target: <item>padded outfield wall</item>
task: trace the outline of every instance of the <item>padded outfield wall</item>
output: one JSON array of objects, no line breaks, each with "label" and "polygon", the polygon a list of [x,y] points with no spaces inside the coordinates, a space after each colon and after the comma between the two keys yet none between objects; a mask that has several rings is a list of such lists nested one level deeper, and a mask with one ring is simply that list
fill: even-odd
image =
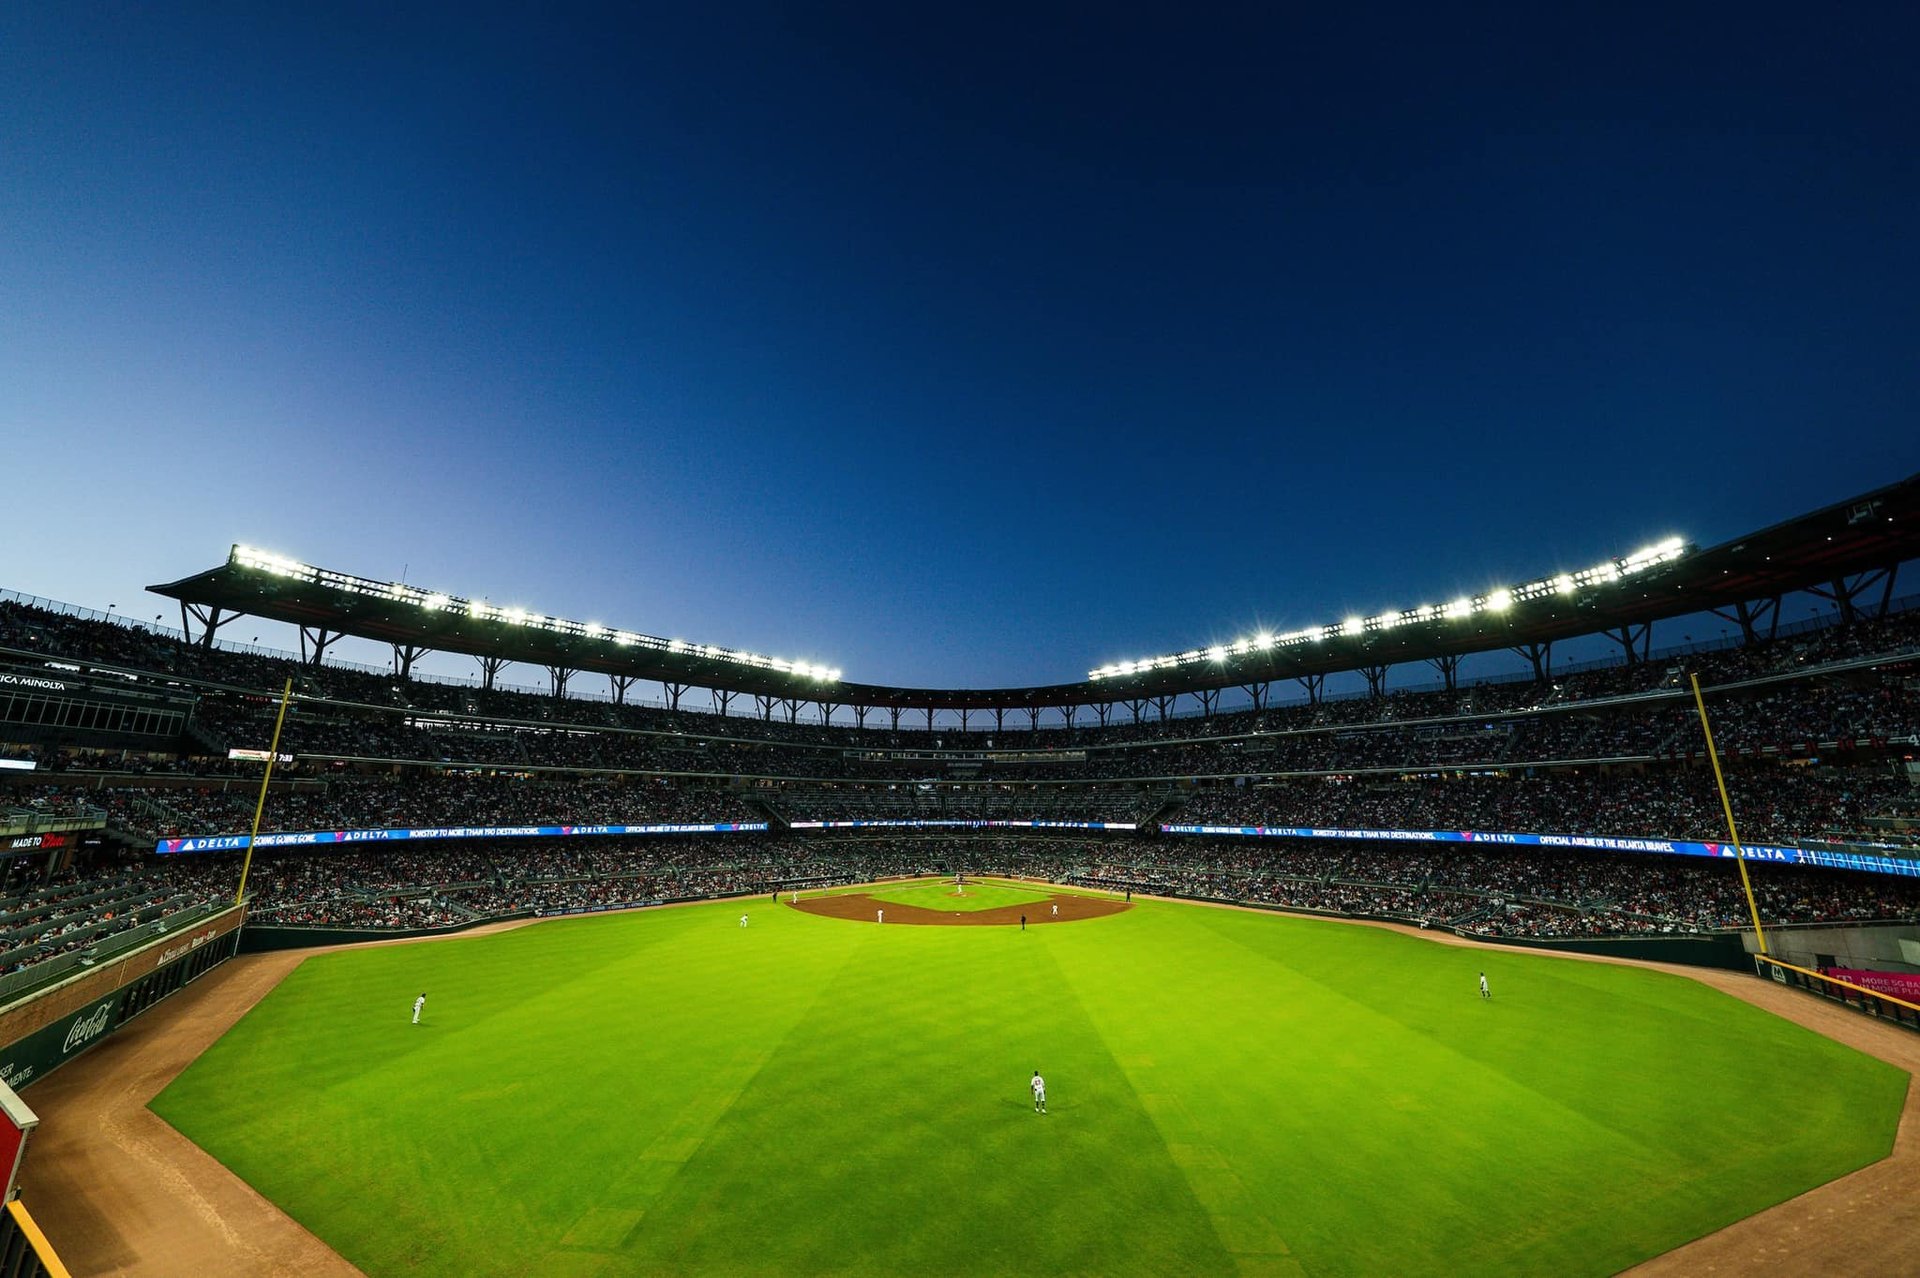
[{"label": "padded outfield wall", "polygon": [[19,1091],[108,1037],[113,1031],[235,954],[245,911],[236,905],[175,933],[161,936],[134,951],[76,973],[0,1008],[0,1078]]}]

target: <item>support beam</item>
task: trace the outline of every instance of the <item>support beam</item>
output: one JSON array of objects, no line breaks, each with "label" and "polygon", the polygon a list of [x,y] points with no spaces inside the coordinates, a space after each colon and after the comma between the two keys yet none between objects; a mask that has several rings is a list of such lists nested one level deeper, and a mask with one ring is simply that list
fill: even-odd
[{"label": "support beam", "polygon": [[865,729],[866,719],[873,707],[855,704],[852,708],[857,728]]},{"label": "support beam", "polygon": [[822,725],[830,725],[835,711],[839,708],[839,704],[826,701],[817,702],[820,712],[820,721]]},{"label": "support beam", "polygon": [[1168,694],[1152,697],[1152,702],[1157,711],[1158,719],[1163,723],[1169,720],[1171,710],[1176,699],[1175,695]]},{"label": "support beam", "polygon": [[1383,664],[1360,667],[1360,671],[1367,682],[1370,697],[1377,698],[1385,695],[1385,680],[1389,667]]},{"label": "support beam", "polygon": [[1552,642],[1548,641],[1532,641],[1511,648],[1512,652],[1530,662],[1536,682],[1544,682],[1550,677]]},{"label": "support beam", "polygon": [[994,716],[996,733],[1004,733],[1004,725],[1005,707],[995,707],[993,711]]},{"label": "support beam", "polygon": [[962,706],[959,711],[960,717],[960,726],[962,733],[966,733],[969,729],[969,708]]},{"label": "support beam", "polygon": [[1453,692],[1457,690],[1457,673],[1462,658],[1460,654],[1450,654],[1429,659],[1429,664],[1433,665],[1441,674],[1446,692]]},{"label": "support beam", "polygon": [[738,695],[734,690],[724,689],[714,689],[711,694],[712,700],[721,716],[725,717],[729,714],[731,702]]},{"label": "support beam", "polygon": [[806,704],[803,700],[795,698],[783,698],[781,703],[786,713],[786,721],[790,724],[797,723],[799,712],[802,706]]},{"label": "support beam", "polygon": [[1041,708],[1038,705],[1025,707],[1030,723],[1030,730],[1037,735],[1038,729],[1038,723],[1041,713]]},{"label": "support beam", "polygon": [[393,666],[396,676],[403,681],[410,679],[413,665],[422,656],[431,650],[423,646],[417,646],[395,642],[392,646],[393,654]]},{"label": "support beam", "polygon": [[1148,703],[1145,699],[1136,698],[1121,701],[1131,713],[1133,722],[1137,725],[1141,723],[1143,711]]},{"label": "support beam", "polygon": [[[204,649],[210,649],[213,645],[219,628],[237,619],[241,614],[236,613],[223,615],[223,610],[217,606],[209,607],[182,601],[180,605],[183,632],[191,643]],[[194,622],[199,622],[200,630],[196,637]]]},{"label": "support beam", "polygon": [[[1828,588],[1810,587],[1809,593],[1836,603],[1843,626],[1850,626],[1859,620],[1883,617],[1890,602],[1897,569],[1896,565],[1875,569],[1833,580]],[[1861,600],[1876,586],[1882,586],[1879,602],[1867,609],[1862,609]]]},{"label": "support beam", "polygon": [[928,732],[932,732],[934,727],[935,708],[928,706],[925,711],[926,723]]},{"label": "support beam", "polygon": [[326,651],[343,637],[342,632],[330,631],[323,627],[313,627],[299,626],[302,664],[317,667],[322,664]]},{"label": "support beam", "polygon": [[506,657],[482,656],[478,658],[480,664],[483,690],[494,691],[498,674],[510,662]]},{"label": "support beam", "polygon": [[1109,726],[1114,704],[1110,702],[1094,703],[1093,709],[1100,727],[1104,728]]},{"label": "support beam", "polygon": [[1071,704],[1060,707],[1064,727],[1072,731],[1076,726],[1077,713],[1080,707]]},{"label": "support beam", "polygon": [[609,673],[611,695],[615,704],[625,705],[630,688],[638,681],[638,676],[614,674]]},{"label": "support beam", "polygon": [[681,696],[689,689],[690,685],[662,679],[662,688],[667,700],[667,708],[673,711],[679,711]]},{"label": "support beam", "polygon": [[896,732],[899,730],[899,725],[901,714],[901,707],[894,705],[888,707],[890,715],[892,730]]},{"label": "support beam", "polygon": [[564,697],[567,686],[575,670],[566,666],[557,664],[545,666],[550,680],[550,695],[556,699]]},{"label": "support beam", "polygon": [[1213,717],[1220,698],[1221,690],[1216,688],[1198,691],[1192,694],[1200,704],[1203,717]]},{"label": "support beam", "polygon": [[1316,706],[1322,704],[1325,679],[1325,674],[1313,674],[1297,677],[1296,681],[1301,684],[1307,695],[1309,705]]},{"label": "support beam", "polygon": [[773,708],[777,703],[778,699],[770,695],[754,694],[754,700],[762,721],[771,722]]},{"label": "support beam", "polygon": [[1269,703],[1271,695],[1271,682],[1263,681],[1241,686],[1242,690],[1248,693],[1251,700],[1253,709],[1257,712],[1264,710]]},{"label": "support beam", "polygon": [[1776,636],[1780,615],[1781,596],[1775,595],[1761,600],[1736,602],[1732,613],[1720,608],[1710,609],[1711,614],[1738,626],[1744,643],[1750,645],[1762,642],[1760,628],[1763,623],[1766,627],[1765,641],[1770,641]]},{"label": "support beam", "polygon": [[1644,664],[1650,650],[1651,622],[1637,624],[1627,624],[1603,633],[1622,648],[1625,662],[1628,666]]}]

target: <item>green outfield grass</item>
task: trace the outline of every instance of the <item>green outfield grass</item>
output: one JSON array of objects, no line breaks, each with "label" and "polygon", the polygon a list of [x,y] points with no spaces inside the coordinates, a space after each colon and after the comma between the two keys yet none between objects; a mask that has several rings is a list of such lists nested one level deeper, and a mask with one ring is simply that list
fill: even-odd
[{"label": "green outfield grass", "polygon": [[955,885],[950,881],[891,886],[869,889],[869,894],[878,900],[906,904],[932,910],[965,911],[994,909],[1002,906],[1042,902],[1052,893],[1052,889],[1040,890],[987,881],[966,883],[963,895],[955,895]]},{"label": "green outfield grass", "polygon": [[[335,953],[310,959],[153,1103],[160,1114],[370,1274],[939,1273],[1608,1274],[1888,1154],[1907,1075],[1681,977],[1497,950],[1466,950],[1372,928],[1152,901],[1108,918],[1037,929],[876,927],[757,904],[743,930],[738,902],[551,922],[497,936]],[[1051,1114],[1033,1114],[1026,1083],[1035,1066],[1049,1077]],[[413,996],[429,993],[424,1025],[408,1024]],[[1496,997],[1476,995],[1482,968]]]}]

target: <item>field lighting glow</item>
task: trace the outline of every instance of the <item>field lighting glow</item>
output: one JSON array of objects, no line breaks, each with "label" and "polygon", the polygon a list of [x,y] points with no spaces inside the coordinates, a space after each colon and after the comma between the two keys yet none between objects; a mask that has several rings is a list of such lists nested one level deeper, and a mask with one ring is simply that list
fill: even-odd
[{"label": "field lighting glow", "polygon": [[1228,657],[1386,631],[1409,624],[1467,620],[1480,615],[1498,615],[1538,599],[1567,596],[1602,587],[1679,559],[1690,550],[1683,538],[1671,537],[1621,558],[1612,559],[1582,571],[1561,574],[1510,587],[1498,587],[1479,595],[1463,596],[1445,605],[1425,605],[1368,617],[1350,616],[1337,623],[1310,627],[1277,635],[1263,631],[1252,637],[1183,652],[1109,664],[1087,672],[1090,680],[1097,681],[1178,668],[1208,661],[1223,663]]},{"label": "field lighting glow", "polygon": [[428,613],[449,612],[484,621],[538,629],[622,647],[640,647],[763,669],[825,683],[841,680],[840,669],[706,644],[697,644],[539,614],[519,607],[506,608],[399,583],[381,582],[323,569],[266,550],[235,544],[230,551],[230,565],[350,593],[411,604]]}]

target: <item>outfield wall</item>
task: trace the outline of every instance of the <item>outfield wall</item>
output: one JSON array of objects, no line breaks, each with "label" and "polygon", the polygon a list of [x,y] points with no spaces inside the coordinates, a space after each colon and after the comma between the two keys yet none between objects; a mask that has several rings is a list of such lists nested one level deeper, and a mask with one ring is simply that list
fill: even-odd
[{"label": "outfield wall", "polygon": [[245,912],[237,904],[178,933],[164,935],[125,955],[81,971],[56,984],[0,1008],[0,1079],[20,1090],[105,1038],[108,1034],[234,954]]}]

